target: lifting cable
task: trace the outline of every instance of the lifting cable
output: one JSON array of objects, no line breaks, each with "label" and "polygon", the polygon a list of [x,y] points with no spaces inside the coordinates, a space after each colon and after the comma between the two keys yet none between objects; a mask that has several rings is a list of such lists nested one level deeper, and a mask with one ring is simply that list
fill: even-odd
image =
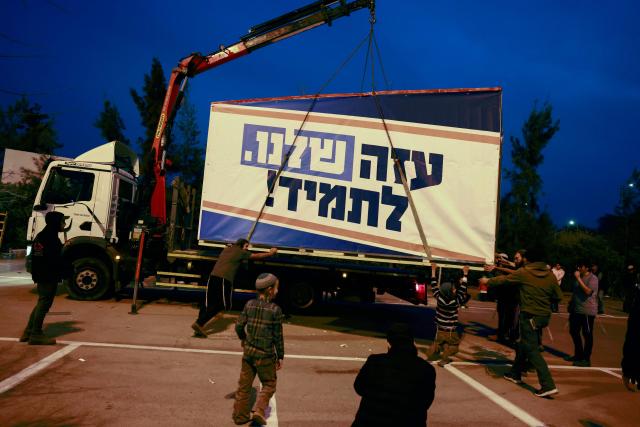
[{"label": "lifting cable", "polygon": [[373,48],[375,47],[385,84],[389,88],[388,81],[383,66],[379,48],[375,37],[374,28],[376,20],[373,6],[370,10],[370,29],[367,35],[356,47],[342,63],[329,79],[324,83],[316,93],[301,123],[299,130],[295,135],[294,139],[285,156],[282,163],[270,180],[267,194],[261,208],[248,233],[246,239],[250,241],[261,218],[278,180],[287,165],[299,135],[315,106],[320,95],[361,48],[365,42],[369,42],[365,59],[365,67],[362,80],[364,82],[368,58],[371,56],[371,67],[372,89],[371,93],[376,105],[377,110],[385,131],[392,155],[392,159],[401,179],[421,240],[427,259],[432,261],[432,254],[414,202],[410,192],[405,173],[396,152],[384,115],[382,107],[376,94],[374,69],[375,65]]},{"label": "lifting cable", "polygon": [[351,53],[347,57],[328,80],[323,84],[313,97],[312,101],[300,125],[299,130],[295,135],[292,143],[287,151],[281,164],[275,174],[270,179],[270,181],[267,194],[260,210],[252,225],[250,230],[247,235],[246,240],[250,241],[255,231],[255,229],[263,214],[269,200],[275,188],[277,181],[287,165],[296,143],[298,139],[298,137],[315,106],[320,96],[325,89],[351,60],[369,38],[370,34],[367,34]]},{"label": "lifting cable", "polygon": [[401,179],[415,222],[427,259],[431,262],[432,258],[431,248],[428,244],[427,238],[420,220],[415,204],[411,195],[410,188],[407,181],[405,172],[399,159],[389,131],[381,104],[376,92],[374,71],[375,67],[374,54],[371,48],[373,43],[375,45],[384,79],[388,88],[388,82],[385,75],[381,57],[377,42],[375,38],[374,29],[374,25],[376,20],[374,11],[371,12],[370,23],[369,50],[371,57],[371,92],[388,141],[392,156],[393,163]]}]

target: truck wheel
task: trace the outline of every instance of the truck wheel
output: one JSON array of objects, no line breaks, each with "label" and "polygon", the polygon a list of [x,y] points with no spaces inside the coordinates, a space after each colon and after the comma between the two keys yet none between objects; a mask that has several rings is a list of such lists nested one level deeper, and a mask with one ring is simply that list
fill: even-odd
[{"label": "truck wheel", "polygon": [[288,301],[292,308],[297,309],[306,309],[312,306],[317,300],[317,296],[315,288],[307,282],[297,282],[290,286],[288,290]]},{"label": "truck wheel", "polygon": [[67,286],[69,294],[73,299],[82,300],[97,300],[105,297],[111,290],[110,281],[111,283],[111,277],[108,269],[103,261],[93,258],[82,258],[72,262],[73,271],[68,281]]}]

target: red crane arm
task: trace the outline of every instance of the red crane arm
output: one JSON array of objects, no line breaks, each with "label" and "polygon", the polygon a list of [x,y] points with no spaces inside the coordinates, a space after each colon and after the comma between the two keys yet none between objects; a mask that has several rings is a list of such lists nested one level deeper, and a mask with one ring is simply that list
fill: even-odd
[{"label": "red crane arm", "polygon": [[168,125],[173,121],[188,78],[247,54],[259,48],[281,40],[326,23],[330,25],[333,20],[348,15],[352,12],[364,8],[369,8],[373,15],[376,0],[356,0],[349,3],[345,0],[320,0],[254,27],[238,42],[228,47],[221,46],[219,50],[206,56],[196,53],[182,59],[172,71],[160,116],[152,147],[153,171],[155,182],[151,198],[151,215],[161,224],[166,223],[166,199],[165,166],[167,145],[164,136]]}]

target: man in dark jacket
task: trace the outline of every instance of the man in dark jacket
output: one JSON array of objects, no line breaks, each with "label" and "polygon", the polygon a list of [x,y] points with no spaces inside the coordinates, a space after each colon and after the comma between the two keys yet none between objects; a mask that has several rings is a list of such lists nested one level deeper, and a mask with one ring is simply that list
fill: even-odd
[{"label": "man in dark jacket", "polygon": [[61,254],[63,244],[58,237],[58,233],[64,230],[65,223],[63,213],[52,211],[45,215],[45,227],[36,237],[32,246],[32,262],[31,266],[32,278],[37,285],[38,301],[31,313],[28,324],[20,338],[20,342],[27,342],[31,345],[52,345],[56,343],[55,339],[44,336],[42,328],[44,319],[52,304],[56,294],[58,282],[63,278],[64,270]]},{"label": "man in dark jacket", "polygon": [[352,427],[365,426],[396,426],[411,427],[416,426],[425,427],[427,419],[427,411],[434,400],[436,372],[434,368],[427,362],[418,356],[410,329],[407,324],[396,324],[389,330],[387,337],[390,347],[388,353],[370,355],[358,374],[354,383],[355,390],[362,398]]},{"label": "man in dark jacket", "polygon": [[520,335],[516,351],[516,357],[510,372],[505,375],[505,379],[517,383],[522,383],[521,375],[529,361],[535,367],[541,387],[535,394],[540,397],[546,397],[558,393],[557,389],[547,365],[540,352],[539,345],[539,330],[548,326],[551,314],[551,300],[561,300],[562,293],[555,277],[543,260],[541,251],[535,247],[527,250],[523,267],[508,275],[495,277],[491,279],[484,278],[480,279],[481,284],[492,286],[517,286],[519,291],[520,307],[520,316],[519,321]]}]

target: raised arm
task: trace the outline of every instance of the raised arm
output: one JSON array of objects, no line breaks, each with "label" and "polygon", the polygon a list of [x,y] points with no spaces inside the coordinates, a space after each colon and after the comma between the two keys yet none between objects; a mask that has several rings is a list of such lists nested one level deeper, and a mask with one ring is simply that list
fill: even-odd
[{"label": "raised arm", "polygon": [[252,260],[262,259],[270,257],[276,254],[278,250],[277,249],[272,247],[269,251],[270,252],[263,252],[251,253],[249,259]]},{"label": "raised arm", "polygon": [[431,263],[431,285],[432,291],[434,298],[438,298],[439,294],[439,290],[436,273],[438,267],[436,263]]},{"label": "raised arm", "polygon": [[586,285],[582,279],[579,271],[575,271],[574,275],[578,284],[579,284],[579,287],[583,293],[589,296],[593,294],[593,290]]}]

